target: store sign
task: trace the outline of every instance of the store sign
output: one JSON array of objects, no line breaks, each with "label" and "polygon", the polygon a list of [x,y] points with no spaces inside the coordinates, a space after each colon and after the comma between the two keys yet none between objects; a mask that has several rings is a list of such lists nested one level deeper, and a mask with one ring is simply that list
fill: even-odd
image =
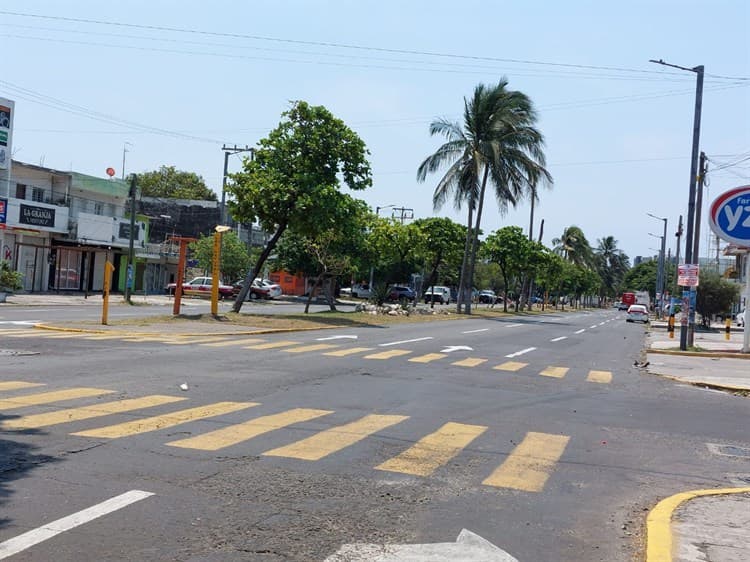
[{"label": "store sign", "polygon": [[[118,237],[122,239],[130,239],[130,223],[120,222],[119,225],[119,230]],[[139,225],[135,223],[134,228],[134,234],[133,236],[134,240],[138,240],[139,229]]]},{"label": "store sign", "polygon": [[55,210],[49,208],[20,204],[19,223],[41,227],[55,228]]},{"label": "store sign", "polygon": [[717,197],[710,207],[709,226],[718,237],[728,242],[741,246],[750,246],[750,186],[742,186],[730,190]]},{"label": "store sign", "polygon": [[683,264],[678,266],[678,285],[685,287],[697,287],[699,284],[699,264]]},{"label": "store sign", "polygon": [[0,98],[0,169],[9,169],[12,151],[12,136],[13,124],[14,102],[4,98]]},{"label": "store sign", "polygon": [[7,199],[1,198],[0,199],[0,224],[4,224],[6,223],[7,213]]}]

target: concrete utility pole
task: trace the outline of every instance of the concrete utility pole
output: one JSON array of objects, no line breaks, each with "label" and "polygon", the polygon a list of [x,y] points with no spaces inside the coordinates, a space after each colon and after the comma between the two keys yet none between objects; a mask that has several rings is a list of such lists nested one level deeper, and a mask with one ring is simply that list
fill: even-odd
[{"label": "concrete utility pole", "polygon": [[136,174],[131,174],[130,181],[130,189],[129,193],[130,199],[130,218],[129,241],[129,247],[126,271],[125,300],[131,304],[131,296],[135,282],[134,249],[135,221],[136,178]]},{"label": "concrete utility pole", "polygon": [[[685,264],[691,264],[698,259],[693,254],[693,238],[694,234],[696,187],[699,145],[704,75],[704,66],[700,65],[693,68],[689,68],[667,63],[662,60],[649,60],[651,62],[696,73],[697,77],[694,116],[689,192],[688,209],[685,256]],[[695,320],[695,311],[691,305],[688,317],[688,330],[680,330],[680,350],[687,350],[688,344],[688,332],[693,333]],[[691,292],[695,289],[690,288]]]},{"label": "concrete utility pole", "polygon": [[698,185],[696,197],[695,218],[693,257],[696,262],[699,260],[700,234],[702,208],[703,188],[704,189],[707,170],[707,160],[705,152],[701,151],[700,154],[699,175],[697,181]]},{"label": "concrete utility pole", "polygon": [[222,225],[227,224],[226,215],[226,207],[225,203],[226,199],[226,182],[228,174],[228,160],[230,155],[245,152],[251,152],[251,159],[253,159],[255,149],[247,145],[243,147],[223,145],[222,149],[224,152],[224,163],[222,181],[222,190],[220,206],[220,221]]},{"label": "concrete utility pole", "polygon": [[[659,255],[659,259],[657,273],[655,296],[659,305],[658,313],[660,317],[664,307],[664,290],[666,274],[666,253],[665,255],[666,243],[667,225],[668,219],[663,217],[659,217],[650,213],[647,213],[648,216],[663,221],[663,235],[661,236],[654,235],[650,233],[649,234],[655,237],[661,238],[661,247]],[[661,294],[661,298],[659,301],[659,292]]]}]

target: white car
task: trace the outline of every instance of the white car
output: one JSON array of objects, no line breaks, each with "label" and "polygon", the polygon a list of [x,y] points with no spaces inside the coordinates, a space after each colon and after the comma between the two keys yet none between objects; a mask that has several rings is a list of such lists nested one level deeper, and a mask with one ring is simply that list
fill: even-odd
[{"label": "white car", "polygon": [[649,315],[648,310],[645,305],[633,304],[628,308],[626,322],[634,322],[641,321],[639,322],[649,323]]},{"label": "white car", "polygon": [[442,304],[450,304],[451,298],[450,289],[445,286],[430,286],[423,296],[425,304],[427,304],[433,301]]},{"label": "white car", "polygon": [[738,313],[736,317],[736,320],[737,326],[743,327],[745,326],[746,310],[747,309],[744,309]]}]

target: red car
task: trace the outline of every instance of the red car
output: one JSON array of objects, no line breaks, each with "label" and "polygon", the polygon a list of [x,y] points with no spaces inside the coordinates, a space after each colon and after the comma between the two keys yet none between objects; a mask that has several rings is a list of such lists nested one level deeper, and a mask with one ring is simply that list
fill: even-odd
[{"label": "red car", "polygon": [[[183,283],[182,287],[183,295],[188,296],[202,296],[210,298],[212,289],[212,277],[198,277],[186,283]],[[234,287],[220,283],[219,286],[219,298],[226,299],[233,298],[236,293]],[[176,287],[176,283],[171,283],[166,286],[165,291],[170,295],[174,295]]]}]

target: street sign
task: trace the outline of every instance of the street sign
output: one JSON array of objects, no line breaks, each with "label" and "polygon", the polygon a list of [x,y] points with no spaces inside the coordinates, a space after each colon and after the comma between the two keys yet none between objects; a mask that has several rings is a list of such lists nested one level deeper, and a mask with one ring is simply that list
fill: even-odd
[{"label": "street sign", "polygon": [[685,287],[697,287],[699,284],[699,264],[683,264],[678,266],[678,285]]},{"label": "street sign", "polygon": [[726,241],[737,245],[750,247],[750,185],[732,189],[718,196],[710,206],[709,225],[712,231],[720,238]]}]

